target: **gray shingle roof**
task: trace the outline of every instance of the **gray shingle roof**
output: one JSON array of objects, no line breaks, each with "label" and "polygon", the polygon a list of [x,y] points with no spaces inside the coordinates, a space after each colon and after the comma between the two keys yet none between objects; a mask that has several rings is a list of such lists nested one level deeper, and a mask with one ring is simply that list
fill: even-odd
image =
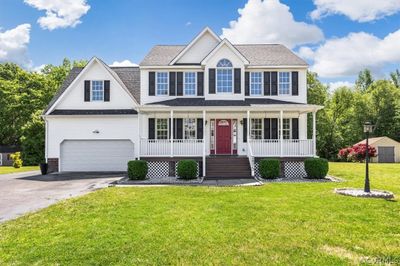
[{"label": "gray shingle roof", "polygon": [[[306,62],[295,54],[289,49],[283,45],[279,44],[249,44],[245,45],[233,45],[250,63],[250,66],[309,66]],[[140,66],[167,66],[186,46],[184,45],[158,45],[153,47],[140,64]],[[195,64],[199,62],[192,62]]]},{"label": "gray shingle roof", "polygon": [[133,109],[100,109],[102,110],[96,109],[84,109],[76,110],[78,109],[65,110],[67,109],[57,110],[57,109],[53,111],[52,110],[51,115],[120,115],[137,114],[137,111]]},{"label": "gray shingle roof", "polygon": [[[125,85],[128,90],[138,103],[140,103],[140,71],[138,67],[110,67],[118,76]],[[57,92],[48,105],[44,112],[45,114],[49,109],[57,100],[68,87],[76,78],[80,73],[84,69],[81,67],[73,67],[61,86]]]},{"label": "gray shingle roof", "polygon": [[272,99],[260,98],[261,99],[250,98],[243,100],[206,100],[203,98],[177,98],[174,99],[158,102],[151,103],[146,105],[154,105],[177,106],[244,106],[259,105],[282,104],[303,104],[301,103],[291,102]]}]

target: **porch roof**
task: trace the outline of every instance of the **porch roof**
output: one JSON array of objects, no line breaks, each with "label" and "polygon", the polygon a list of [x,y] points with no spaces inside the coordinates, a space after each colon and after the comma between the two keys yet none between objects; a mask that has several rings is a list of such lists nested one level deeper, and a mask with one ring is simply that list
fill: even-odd
[{"label": "porch roof", "polygon": [[140,109],[144,111],[149,110],[190,110],[194,109],[198,111],[205,110],[216,110],[220,111],[224,110],[228,111],[230,110],[241,111],[252,110],[273,111],[286,110],[304,112],[308,112],[317,111],[323,108],[323,106],[292,102],[266,98],[247,98],[244,100],[205,100],[205,98],[176,98],[174,99],[151,103],[141,106]]}]

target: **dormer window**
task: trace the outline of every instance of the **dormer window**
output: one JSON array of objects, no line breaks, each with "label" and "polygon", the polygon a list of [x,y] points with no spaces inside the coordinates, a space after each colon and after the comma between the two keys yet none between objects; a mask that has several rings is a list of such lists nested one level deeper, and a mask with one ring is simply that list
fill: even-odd
[{"label": "dormer window", "polygon": [[232,63],[228,60],[227,59],[223,59],[218,62],[217,67],[216,77],[217,93],[232,93],[233,85],[233,67]]},{"label": "dormer window", "polygon": [[164,96],[168,95],[168,72],[157,72],[156,79],[156,91],[158,96]]},{"label": "dormer window", "polygon": [[92,80],[91,93],[91,101],[104,101],[104,84],[102,80]]}]

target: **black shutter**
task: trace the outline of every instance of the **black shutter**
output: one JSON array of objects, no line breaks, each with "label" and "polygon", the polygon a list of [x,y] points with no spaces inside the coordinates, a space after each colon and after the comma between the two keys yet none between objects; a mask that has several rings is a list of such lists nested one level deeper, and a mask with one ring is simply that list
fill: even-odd
[{"label": "black shutter", "polygon": [[176,92],[176,72],[170,72],[169,75],[169,95],[171,96],[175,96]]},{"label": "black shutter", "polygon": [[215,94],[215,69],[210,68],[209,71],[209,94]]},{"label": "black shutter", "polygon": [[264,118],[264,139],[271,139],[271,119],[269,118]]},{"label": "black shutter", "polygon": [[178,118],[177,120],[176,118],[176,139],[183,139],[183,120],[182,118]]},{"label": "black shutter", "polygon": [[203,120],[202,118],[198,118],[197,121],[197,139],[203,139]]},{"label": "black shutter", "polygon": [[177,96],[182,96],[183,94],[183,72],[177,72]]},{"label": "black shutter", "polygon": [[170,139],[171,138],[171,134],[172,134],[174,133],[170,131],[172,131],[171,122],[171,118],[169,118],[168,121],[168,134],[167,138]]},{"label": "black shutter", "polygon": [[204,96],[204,72],[197,72],[197,96]]},{"label": "black shutter", "polygon": [[241,92],[241,69],[239,68],[235,68],[234,71],[234,93],[236,94],[240,94]]},{"label": "black shutter", "polygon": [[271,73],[269,72],[264,72],[264,95],[271,95]]},{"label": "black shutter", "polygon": [[84,100],[85,102],[89,102],[90,100],[90,80],[85,80],[84,83]]},{"label": "black shutter", "polygon": [[276,118],[272,118],[271,121],[271,138],[274,139],[278,139],[278,119]]},{"label": "black shutter", "polygon": [[149,96],[155,96],[155,72],[149,72]]},{"label": "black shutter", "polygon": [[278,87],[277,72],[271,72],[271,95],[278,95]]},{"label": "black shutter", "polygon": [[149,118],[148,121],[148,138],[151,139],[155,139],[155,119],[153,118]]},{"label": "black shutter", "polygon": [[110,80],[104,80],[104,100],[105,102],[109,102],[110,100]]},{"label": "black shutter", "polygon": [[292,139],[299,139],[299,119],[297,118],[292,118]]},{"label": "black shutter", "polygon": [[298,72],[296,71],[294,72],[292,72],[292,95],[299,95],[298,86]]},{"label": "black shutter", "polygon": [[247,118],[244,118],[243,121],[243,142],[246,143],[247,141]]},{"label": "black shutter", "polygon": [[249,87],[250,89],[249,78],[249,72],[245,72],[245,96],[249,96],[250,95],[250,91]]}]

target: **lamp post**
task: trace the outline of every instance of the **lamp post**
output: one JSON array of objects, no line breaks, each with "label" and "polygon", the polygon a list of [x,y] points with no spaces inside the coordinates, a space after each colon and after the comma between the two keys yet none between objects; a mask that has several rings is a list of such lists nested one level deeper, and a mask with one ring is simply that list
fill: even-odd
[{"label": "lamp post", "polygon": [[369,133],[372,133],[373,129],[373,125],[369,122],[365,122],[364,127],[364,132],[366,135],[366,170],[365,179],[364,192],[370,192],[369,172]]}]

